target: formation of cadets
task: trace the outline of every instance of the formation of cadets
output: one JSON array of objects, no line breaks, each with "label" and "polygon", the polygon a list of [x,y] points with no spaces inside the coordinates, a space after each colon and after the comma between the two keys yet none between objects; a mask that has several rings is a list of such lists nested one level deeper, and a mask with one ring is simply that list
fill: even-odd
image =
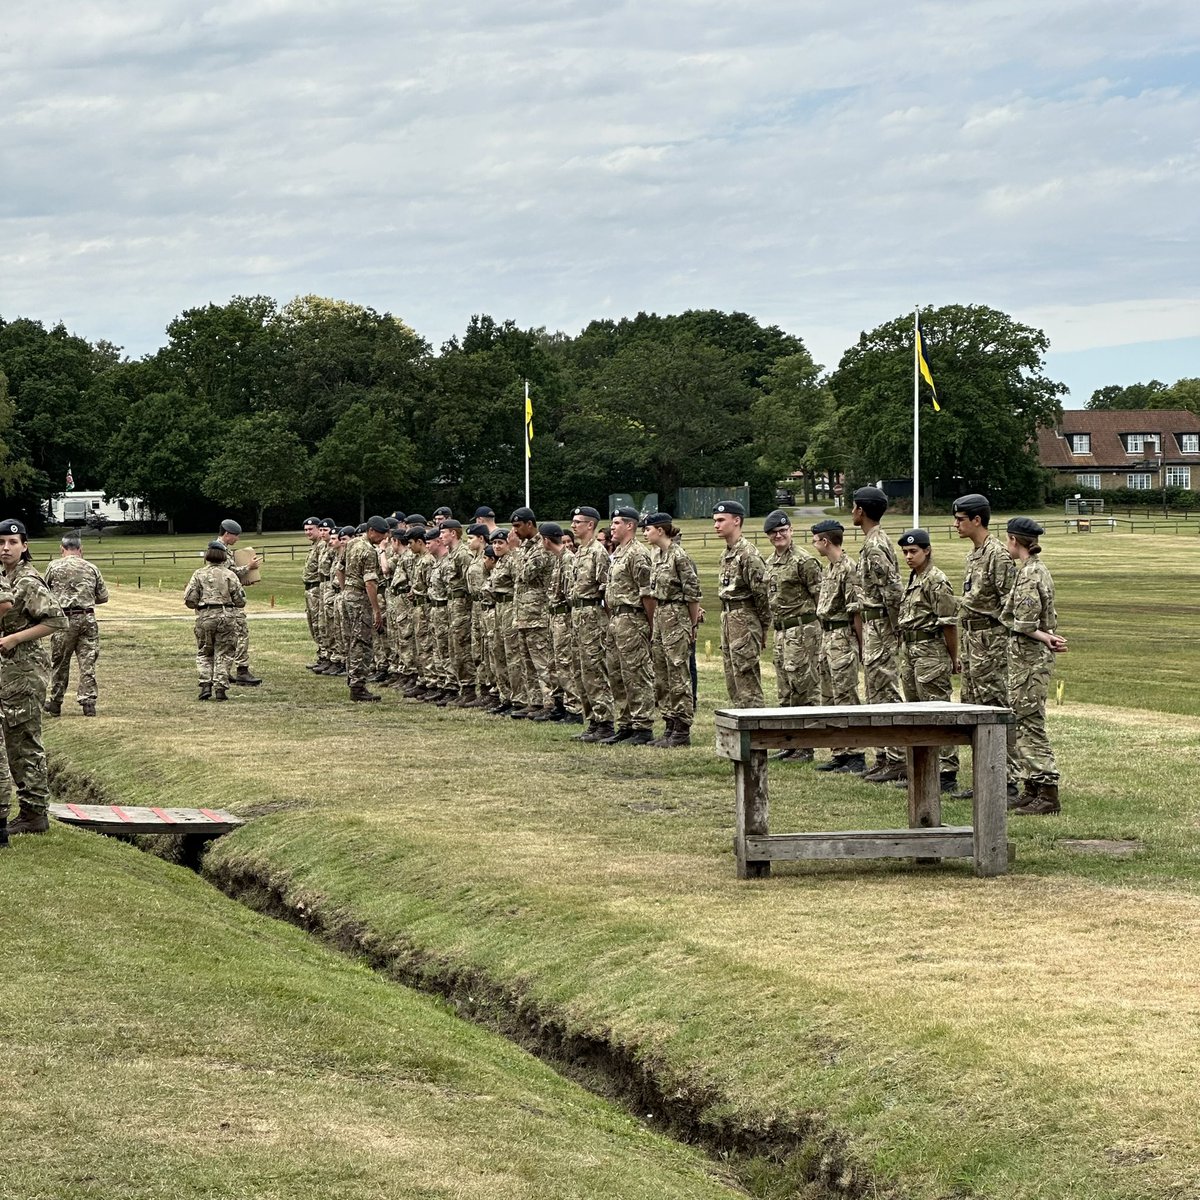
[{"label": "formation of cadets", "polygon": [[[575,740],[611,745],[689,746],[696,701],[695,641],[704,614],[698,575],[670,515],[617,507],[605,532],[596,508],[574,508],[568,531],[519,507],[499,529],[492,508],[480,507],[466,528],[444,507],[426,516],[399,512],[350,528],[314,516],[303,524],[311,545],[303,573],[309,629],[318,649],[313,672],[346,678],[353,701],[378,701],[369,685],[382,684],[425,703],[480,709],[494,715],[583,726]],[[1027,517],[1010,520],[1005,544],[989,532],[990,504],[979,494],[955,501],[955,528],[972,543],[960,598],[935,564],[928,531],[911,528],[898,539],[909,577],[902,582],[896,549],[880,524],[889,503],[883,490],[867,486],[853,493],[852,519],[864,536],[856,559],[843,549],[844,525],[829,518],[810,527],[812,552],[797,543],[789,514],[775,509],[763,523],[774,552],[765,560],[744,533],[745,511],[736,501],[721,501],[713,510],[714,529],[725,543],[718,572],[722,654],[727,691],[734,708],[763,706],[760,657],[770,629],[780,706],[951,700],[953,675],[960,674],[962,702],[1012,707],[1017,717],[1009,747],[1009,808],[1024,815],[1059,812],[1058,772],[1045,729],[1045,708],[1053,655],[1067,648],[1057,629],[1052,578],[1039,558],[1041,526]],[[906,759],[895,747],[880,747],[870,765],[859,751],[838,748],[816,770],[858,773],[868,782],[906,787]],[[957,752],[948,746],[939,760],[942,788],[960,798]],[[776,757],[812,761],[812,750],[792,750]],[[665,729],[655,738],[656,713]]]}]

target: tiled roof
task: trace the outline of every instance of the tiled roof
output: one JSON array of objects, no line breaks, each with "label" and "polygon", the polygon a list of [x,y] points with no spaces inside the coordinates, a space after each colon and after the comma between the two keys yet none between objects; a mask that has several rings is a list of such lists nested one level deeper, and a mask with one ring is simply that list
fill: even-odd
[{"label": "tiled roof", "polygon": [[[1200,463],[1200,452],[1183,454],[1178,436],[1184,433],[1200,434],[1200,416],[1187,410],[1114,410],[1110,411],[1066,410],[1057,429],[1038,429],[1038,454],[1040,466],[1058,470],[1121,468],[1153,456],[1153,453],[1126,452],[1123,434],[1159,434],[1165,463]],[[1069,434],[1084,433],[1090,436],[1090,454],[1072,454]]]}]

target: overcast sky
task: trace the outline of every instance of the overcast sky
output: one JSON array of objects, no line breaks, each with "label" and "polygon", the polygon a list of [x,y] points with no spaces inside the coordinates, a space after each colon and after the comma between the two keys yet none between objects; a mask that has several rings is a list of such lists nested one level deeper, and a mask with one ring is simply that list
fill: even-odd
[{"label": "overcast sky", "polygon": [[593,318],[711,307],[747,312],[799,335],[828,367],[860,333],[918,304],[987,303],[1046,330],[1052,342],[1049,372],[1072,386],[1074,406],[1103,383],[1200,375],[1200,5],[1193,0],[937,0],[912,6],[875,0],[511,1],[505,4],[306,0],[8,0],[0,61],[0,315],[59,320],[87,339],[109,338],[135,357],[161,346],[167,321],[184,309],[239,294],[329,295],[397,313],[436,346],[477,312],[574,333]]}]

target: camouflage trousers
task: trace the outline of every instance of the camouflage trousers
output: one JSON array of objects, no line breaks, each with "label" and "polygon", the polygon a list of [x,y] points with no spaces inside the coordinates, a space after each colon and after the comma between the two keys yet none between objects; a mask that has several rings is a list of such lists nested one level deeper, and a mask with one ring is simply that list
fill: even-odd
[{"label": "camouflage trousers", "polygon": [[555,693],[569,712],[578,715],[582,713],[582,689],[578,671],[578,657],[575,650],[572,614],[568,613],[552,614],[550,627],[555,678]]},{"label": "camouflage trousers", "polygon": [[1059,774],[1046,729],[1046,704],[1054,656],[1052,651],[1041,642],[1023,635],[1009,637],[1008,684],[1010,705],[1015,715],[1015,724],[1009,727],[1009,744],[1015,756],[1018,770],[1017,778],[1030,782],[1058,785]]},{"label": "camouflage trousers", "polygon": [[200,684],[223,684],[230,677],[232,661],[236,645],[236,626],[233,611],[225,609],[207,609],[198,613],[195,620],[194,631],[197,646],[196,665]]},{"label": "camouflage trousers", "polygon": [[422,596],[414,604],[414,651],[416,674],[421,683],[431,687],[437,683],[436,666],[436,648],[430,616],[432,609]]},{"label": "camouflage trousers", "polygon": [[[901,664],[901,679],[904,697],[908,701],[952,701],[952,661],[940,630],[934,639],[904,643]],[[957,774],[959,762],[957,748],[953,746],[942,746],[939,755],[939,770],[942,775]]]},{"label": "camouflage trousers", "polygon": [[472,602],[467,594],[451,596],[447,610],[448,642],[449,659],[448,670],[451,686],[461,689],[475,683],[475,665],[472,655]]},{"label": "camouflage trousers", "polygon": [[[822,706],[860,704],[859,681],[860,654],[857,641],[851,625],[822,630],[819,663],[820,696]],[[833,755],[844,755],[858,753],[853,748],[834,747]]]},{"label": "camouflage trousers", "polygon": [[329,661],[333,661],[334,655],[333,620],[332,616],[333,588],[327,579],[319,583],[317,590],[317,611],[319,656]]},{"label": "camouflage trousers", "polygon": [[690,665],[692,645],[692,630],[689,610],[686,604],[659,604],[655,611],[651,645],[657,709],[663,718],[689,728],[694,719],[694,706]]},{"label": "camouflage trousers", "polygon": [[515,702],[523,693],[523,678],[519,658],[519,647],[513,622],[513,608],[511,596],[497,601],[495,610],[496,632],[494,647],[494,660],[497,691],[504,702]]},{"label": "camouflage trousers", "polygon": [[232,610],[235,635],[235,645],[229,661],[229,674],[230,678],[236,675],[241,668],[249,669],[249,633],[248,622],[244,607]]},{"label": "camouflage trousers", "polygon": [[478,695],[495,685],[495,640],[496,608],[491,602],[478,601],[473,604],[471,630],[471,654],[475,669],[473,678]]},{"label": "camouflage trousers", "polygon": [[346,659],[343,618],[340,591],[330,584],[325,599],[324,609],[325,619],[324,623],[327,647],[327,657],[334,663],[343,664]]},{"label": "camouflage trousers", "polygon": [[517,628],[515,632],[523,678],[524,690],[521,696],[528,708],[554,709],[553,688],[553,653],[551,633],[547,626],[532,628]]},{"label": "camouflage trousers", "polygon": [[572,611],[573,645],[576,656],[576,675],[579,680],[582,715],[590,722],[605,724],[613,721],[613,697],[606,665],[609,617],[600,604],[575,606]]},{"label": "camouflage trousers", "polygon": [[449,606],[448,602],[445,604],[431,603],[428,607],[435,661],[433,669],[435,683],[444,689],[457,687],[451,668]]},{"label": "camouflage trousers", "polygon": [[654,722],[655,700],[654,672],[651,647],[652,635],[649,621],[643,612],[617,613],[610,618],[608,633],[607,666],[617,724],[624,728],[651,728]]},{"label": "camouflage trousers", "polygon": [[784,707],[817,705],[820,700],[819,660],[821,633],[819,624],[814,619],[783,630],[774,630],[773,658],[779,704]]},{"label": "camouflage trousers", "polygon": [[739,708],[764,707],[764,697],[762,689],[760,657],[762,652],[764,632],[757,612],[751,607],[736,607],[723,610],[721,624],[721,644],[727,693],[732,707]]},{"label": "camouflage trousers", "polygon": [[[1009,636],[1006,628],[998,622],[984,629],[967,629],[960,620],[959,628],[960,678],[960,703],[1009,708]],[[1017,755],[1015,742],[1010,735],[1007,759],[1007,776],[1010,783],[1022,778],[1022,769]]]},{"label": "camouflage trousers", "polygon": [[321,644],[321,631],[320,627],[321,611],[321,597],[319,584],[313,585],[305,584],[305,614],[310,635],[317,646],[320,656]]},{"label": "camouflage trousers", "polygon": [[[899,679],[899,637],[886,617],[864,619],[862,627],[863,645],[863,673],[865,704],[902,703],[904,698]],[[904,752],[896,746],[876,749],[876,758],[879,763],[902,764],[906,761]]]},{"label": "camouflage trousers", "polygon": [[383,629],[374,629],[372,641],[373,652],[372,661],[375,671],[386,671],[391,669],[392,644],[388,636],[387,616],[388,612],[388,598],[386,589],[381,586],[377,585],[377,597],[383,619]]},{"label": "camouflage trousers", "polygon": [[54,701],[60,702],[68,689],[72,656],[77,660],[79,672],[77,698],[80,703],[96,700],[98,694],[95,667],[99,652],[99,633],[95,616],[90,613],[70,613],[68,628],[53,635],[51,648],[52,668],[50,695]]},{"label": "camouflage trousers", "polygon": [[398,671],[408,677],[415,677],[417,673],[414,624],[414,608],[410,596],[406,593],[394,594],[389,609],[389,615],[393,623],[393,635],[397,649]]},{"label": "camouflage trousers", "polygon": [[20,807],[45,812],[48,806],[49,786],[45,754],[41,738],[42,706],[46,697],[50,670],[49,654],[39,642],[21,644],[0,666],[0,724],[2,728],[6,762],[0,769],[0,805],[7,805],[14,786]]},{"label": "camouflage trousers", "polygon": [[347,642],[347,682],[350,687],[365,686],[373,667],[374,622],[372,609],[367,594],[356,589],[345,589],[342,594]]}]

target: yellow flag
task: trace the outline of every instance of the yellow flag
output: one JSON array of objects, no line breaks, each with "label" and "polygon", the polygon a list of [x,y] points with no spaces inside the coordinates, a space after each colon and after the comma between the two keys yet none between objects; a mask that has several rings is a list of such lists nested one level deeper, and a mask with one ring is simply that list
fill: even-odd
[{"label": "yellow flag", "polygon": [[940,406],[938,402],[936,388],[927,362],[925,357],[923,341],[918,317],[915,324],[915,330],[916,348],[919,371],[921,376],[929,386],[932,392],[932,404],[935,412],[940,412]]},{"label": "yellow flag", "polygon": [[526,390],[525,403],[525,429],[526,433],[525,442],[526,457],[531,459],[531,445],[533,434],[533,410],[531,400]]}]

